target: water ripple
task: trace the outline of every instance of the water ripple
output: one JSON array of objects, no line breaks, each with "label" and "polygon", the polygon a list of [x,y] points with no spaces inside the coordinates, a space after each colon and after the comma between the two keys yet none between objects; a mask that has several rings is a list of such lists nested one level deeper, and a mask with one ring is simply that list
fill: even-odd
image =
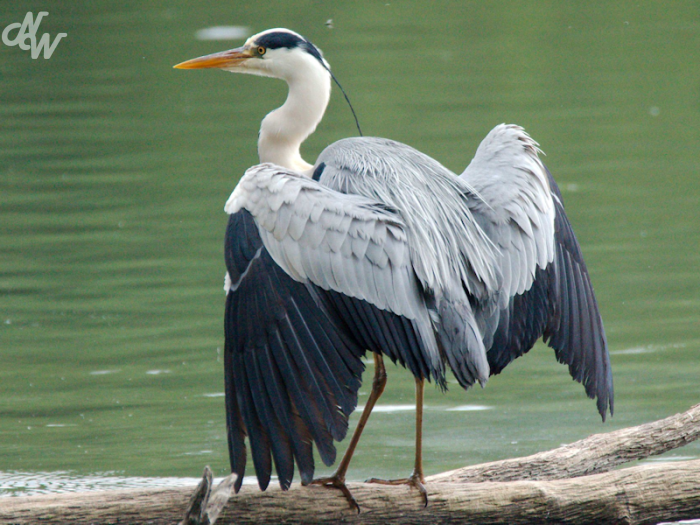
[{"label": "water ripple", "polygon": [[[26,472],[14,471],[4,472],[0,471],[0,497],[19,496],[27,496],[44,494],[143,488],[162,488],[195,487],[199,482],[201,478],[185,477],[131,477],[111,475],[107,473],[82,476],[67,471],[45,472]],[[247,477],[243,479],[246,485],[258,483],[255,477]],[[224,478],[219,478],[214,483],[218,483]]]}]

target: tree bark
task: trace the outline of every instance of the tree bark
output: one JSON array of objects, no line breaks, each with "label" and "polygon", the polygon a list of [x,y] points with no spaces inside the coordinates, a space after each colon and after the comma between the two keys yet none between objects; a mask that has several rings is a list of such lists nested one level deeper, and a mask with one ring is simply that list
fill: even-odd
[{"label": "tree bark", "polygon": [[[342,523],[372,524],[376,523],[431,524],[435,523],[526,524],[552,523],[647,524],[700,517],[700,460],[642,465],[604,473],[620,463],[670,450],[700,437],[700,404],[687,412],[653,423],[593,436],[575,443],[528,457],[469,467],[427,478],[429,505],[425,508],[417,491],[402,487],[349,483],[349,487],[363,511],[358,515],[351,509],[340,492],[322,487],[301,487],[295,484],[287,493],[273,487],[263,494],[249,486],[231,497],[216,524],[277,523]],[[193,489],[129,490],[0,498],[0,524],[57,523],[89,524],[128,523],[173,524],[181,520]]]}]

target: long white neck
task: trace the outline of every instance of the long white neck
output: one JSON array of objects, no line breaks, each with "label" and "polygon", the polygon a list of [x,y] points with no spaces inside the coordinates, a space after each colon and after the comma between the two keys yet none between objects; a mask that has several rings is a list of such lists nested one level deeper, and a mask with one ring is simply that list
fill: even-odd
[{"label": "long white neck", "polygon": [[303,67],[284,76],[289,88],[288,97],[282,106],[268,114],[262,121],[258,142],[258,150],[260,162],[270,162],[300,172],[310,172],[313,166],[303,160],[300,153],[300,146],[315,129],[322,119],[329,101],[331,88],[329,73],[318,63],[313,67]]}]

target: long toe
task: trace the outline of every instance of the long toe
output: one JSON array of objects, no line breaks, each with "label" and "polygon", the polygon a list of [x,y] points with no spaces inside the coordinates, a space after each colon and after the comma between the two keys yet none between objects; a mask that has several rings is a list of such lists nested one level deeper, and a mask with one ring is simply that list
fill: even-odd
[{"label": "long toe", "polygon": [[320,485],[329,488],[334,488],[339,490],[342,492],[351,508],[357,511],[358,515],[360,512],[360,507],[350,491],[347,487],[344,478],[334,475],[326,478],[318,478],[311,481],[309,485]]},{"label": "long toe", "polygon": [[424,480],[420,474],[415,472],[410,476],[411,477],[391,480],[387,480],[375,478],[372,478],[365,481],[367,483],[371,483],[387,485],[407,485],[418,490],[422,498],[425,508],[428,504],[428,498],[427,491],[424,485]]}]

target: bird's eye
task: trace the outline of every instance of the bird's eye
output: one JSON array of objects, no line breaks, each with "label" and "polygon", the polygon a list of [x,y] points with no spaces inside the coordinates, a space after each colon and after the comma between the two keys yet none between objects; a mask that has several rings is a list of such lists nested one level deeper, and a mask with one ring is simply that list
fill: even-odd
[{"label": "bird's eye", "polygon": [[256,51],[259,56],[263,56],[266,52],[266,48],[262,46],[258,46]]}]

